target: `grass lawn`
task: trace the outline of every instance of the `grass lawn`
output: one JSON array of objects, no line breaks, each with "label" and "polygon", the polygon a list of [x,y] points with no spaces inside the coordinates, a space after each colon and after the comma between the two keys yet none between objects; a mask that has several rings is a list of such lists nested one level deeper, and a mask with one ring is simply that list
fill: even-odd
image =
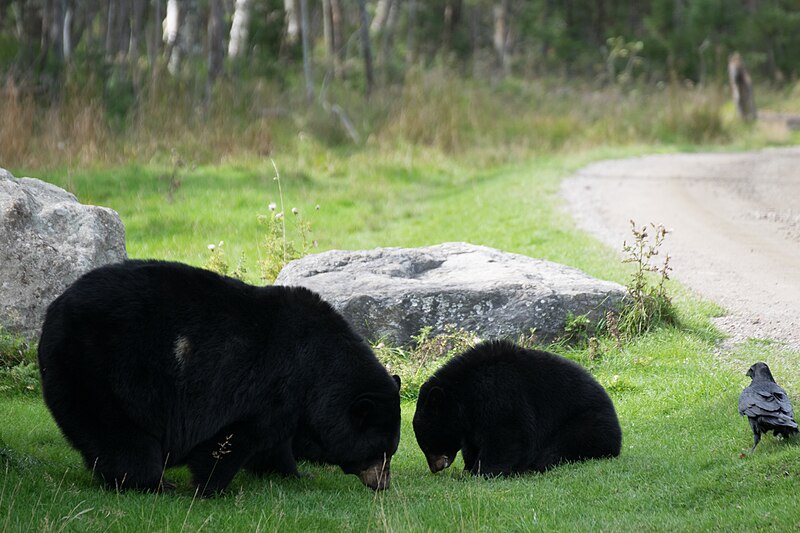
[{"label": "grass lawn", "polygon": [[[311,476],[295,480],[238,475],[225,496],[209,500],[194,500],[185,469],[167,473],[180,487],[168,494],[115,493],[102,490],[82,468],[78,454],[68,447],[37,393],[0,393],[0,531],[246,531],[431,530],[435,531],[578,530],[637,531],[799,529],[800,443],[765,437],[754,454],[743,454],[753,443],[748,423],[737,414],[737,396],[750,380],[743,374],[754,361],[765,360],[798,405],[799,356],[756,341],[732,354],[717,355],[714,347],[720,336],[708,323],[717,307],[698,300],[678,285],[671,285],[681,322],[679,327],[662,327],[619,348],[609,339],[601,339],[600,357],[590,360],[586,349],[553,348],[588,367],[613,397],[623,429],[623,449],[620,458],[562,466],[546,474],[488,480],[462,476],[460,459],[444,473],[430,474],[410,428],[414,403],[404,403],[402,441],[392,464],[392,488],[377,495],[334,467],[302,465]],[[427,245],[447,241],[466,241],[569,264],[602,278],[625,282],[629,273],[616,253],[576,230],[556,194],[561,178],[592,159],[625,154],[600,150],[574,157],[547,156],[504,168],[489,169],[411,149],[377,157],[373,151],[344,155],[311,147],[286,158],[276,157],[286,210],[296,205],[312,224],[312,235],[321,249]],[[116,208],[126,225],[129,256],[174,259],[202,266],[209,257],[208,244],[224,240],[225,255],[232,264],[243,254],[250,281],[257,282],[264,230],[255,218],[280,198],[270,160],[244,160],[218,166],[191,168],[135,167],[41,176],[75,192],[82,201]]]}]

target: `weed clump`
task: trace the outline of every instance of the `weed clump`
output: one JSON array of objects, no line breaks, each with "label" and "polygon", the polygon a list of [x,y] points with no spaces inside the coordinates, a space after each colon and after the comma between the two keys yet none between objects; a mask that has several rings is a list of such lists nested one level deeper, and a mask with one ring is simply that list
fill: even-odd
[{"label": "weed clump", "polygon": [[[292,207],[288,217],[284,209],[284,199],[277,165],[272,161],[275,172],[273,179],[277,183],[279,202],[271,202],[268,206],[268,213],[256,215],[258,223],[265,228],[265,236],[259,247],[258,269],[261,279],[269,283],[273,283],[285,265],[308,254],[312,248],[317,246],[317,241],[311,238],[312,230],[311,225],[297,207]],[[206,269],[244,281],[247,272],[245,255],[240,256],[236,267],[232,269],[223,249],[224,241],[220,241],[219,244],[208,244],[210,255],[204,265]],[[294,227],[287,228],[286,218],[292,219]],[[319,210],[320,206],[316,205],[314,210]]]},{"label": "weed clump", "polygon": [[0,395],[11,394],[38,394],[40,390],[39,379],[39,373],[35,347],[23,339],[12,335],[0,328]]},{"label": "weed clump", "polygon": [[235,268],[231,269],[228,259],[224,250],[224,241],[221,241],[217,244],[209,244],[208,249],[210,254],[203,268],[212,271],[224,276],[228,276],[240,280],[244,280],[247,270],[245,264],[245,259],[243,253],[240,257]]},{"label": "weed clump", "polygon": [[662,263],[656,262],[668,230],[662,225],[653,224],[637,227],[635,222],[631,220],[631,229],[634,240],[629,244],[626,240],[623,245],[624,258],[622,263],[631,263],[634,267],[618,317],[607,318],[608,331],[616,338],[628,339],[643,334],[658,324],[673,324],[677,322],[675,309],[667,292],[665,282],[669,280],[670,264],[670,256],[666,254]]},{"label": "weed clump", "polygon": [[[279,196],[279,204],[269,203],[269,214],[258,216],[258,222],[266,227],[266,236],[263,247],[264,255],[259,264],[262,279],[269,283],[273,283],[283,267],[291,261],[306,256],[310,249],[310,242],[311,226],[304,218],[300,210],[294,207],[290,211],[295,224],[295,231],[299,236],[300,240],[299,244],[295,244],[294,240],[287,237],[287,228],[280,174],[274,160],[270,159],[275,173],[273,179],[277,184]],[[313,247],[318,244],[313,240]],[[319,205],[314,209],[319,210]]]},{"label": "weed clump", "polygon": [[299,243],[287,236],[286,216],[283,210],[277,211],[276,203],[271,203],[269,207],[270,213],[258,215],[258,223],[265,227],[265,236],[262,246],[263,254],[259,262],[261,278],[269,283],[274,282],[283,267],[291,261],[301,258],[308,254],[311,248],[316,245],[316,241],[312,241],[310,237],[312,229],[310,224],[303,216],[300,210],[296,208],[291,209],[291,218],[294,223],[294,231],[299,238]]},{"label": "weed clump", "polygon": [[413,341],[409,347],[397,347],[387,346],[384,342],[380,342],[373,347],[377,357],[390,373],[397,374],[401,377],[401,398],[406,399],[415,399],[418,395],[421,385],[441,366],[454,356],[478,344],[482,340],[473,332],[467,331],[452,324],[444,325],[443,331],[438,334],[433,334],[433,328],[429,326],[423,327],[418,334],[412,337]]}]

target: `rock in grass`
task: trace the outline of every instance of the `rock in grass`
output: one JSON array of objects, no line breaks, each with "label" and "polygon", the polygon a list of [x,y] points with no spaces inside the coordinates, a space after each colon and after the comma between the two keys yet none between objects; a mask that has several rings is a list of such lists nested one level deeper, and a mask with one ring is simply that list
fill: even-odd
[{"label": "rock in grass", "polygon": [[32,178],[16,178],[0,167],[0,325],[6,330],[30,339],[38,337],[46,308],[54,299],[82,274],[98,266],[124,260],[126,256],[124,227],[117,213],[108,208],[84,205],[78,202],[75,196],[51,184]]},{"label": "rock in grass", "polygon": [[276,284],[305,286],[317,292],[342,312],[360,334],[373,341],[384,340],[394,344],[407,344],[424,326],[432,326],[433,334],[440,333],[450,323],[486,338],[514,337],[534,327],[539,339],[549,340],[563,333],[568,315],[587,315],[591,323],[595,323],[607,310],[615,308],[624,296],[625,288],[618,284],[593,278],[572,267],[467,243],[445,243],[423,248],[382,248],[364,251],[330,251],[305,257],[287,264],[276,280]]}]

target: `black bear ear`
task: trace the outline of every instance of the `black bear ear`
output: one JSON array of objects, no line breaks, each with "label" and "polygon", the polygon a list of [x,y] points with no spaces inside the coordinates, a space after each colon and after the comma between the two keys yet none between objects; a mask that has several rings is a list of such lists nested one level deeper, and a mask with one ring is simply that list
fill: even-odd
[{"label": "black bear ear", "polygon": [[401,387],[401,379],[399,375],[395,374],[392,377],[397,385],[398,391]]},{"label": "black bear ear", "polygon": [[375,403],[372,399],[365,397],[360,397],[350,406],[350,416],[353,423],[357,428],[362,428],[367,425],[367,422],[370,416],[373,412],[375,408]]},{"label": "black bear ear", "polygon": [[446,394],[444,389],[438,386],[433,386],[429,391],[425,406],[425,409],[435,413],[442,412],[446,400]]}]

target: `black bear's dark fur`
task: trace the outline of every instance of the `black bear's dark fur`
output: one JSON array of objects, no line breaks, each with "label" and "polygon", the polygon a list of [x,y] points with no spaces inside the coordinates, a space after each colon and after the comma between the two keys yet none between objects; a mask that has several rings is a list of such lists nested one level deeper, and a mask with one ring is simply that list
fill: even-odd
[{"label": "black bear's dark fur", "polygon": [[388,462],[398,445],[400,416],[398,379],[390,376],[365,343],[333,308],[308,289],[277,286],[257,287],[186,265],[155,261],[130,261],[93,270],[78,280],[49,306],[39,345],[39,360],[45,401],[68,441],[82,453],[86,466],[112,487],[159,489],[165,467],[187,464],[201,493],[208,496],[224,489],[239,469],[298,475],[292,451],[292,438],[299,432],[323,462],[339,465],[347,473],[358,474],[364,483],[379,490],[388,486]]},{"label": "black bear's dark fur", "polygon": [[433,473],[451,465],[460,449],[468,472],[490,476],[515,474],[531,471],[542,472],[563,462],[620,455],[621,430],[612,401],[601,385],[584,369],[574,362],[550,353],[524,349],[505,340],[482,343],[454,358],[441,368],[421,387],[413,423],[417,439]]}]

